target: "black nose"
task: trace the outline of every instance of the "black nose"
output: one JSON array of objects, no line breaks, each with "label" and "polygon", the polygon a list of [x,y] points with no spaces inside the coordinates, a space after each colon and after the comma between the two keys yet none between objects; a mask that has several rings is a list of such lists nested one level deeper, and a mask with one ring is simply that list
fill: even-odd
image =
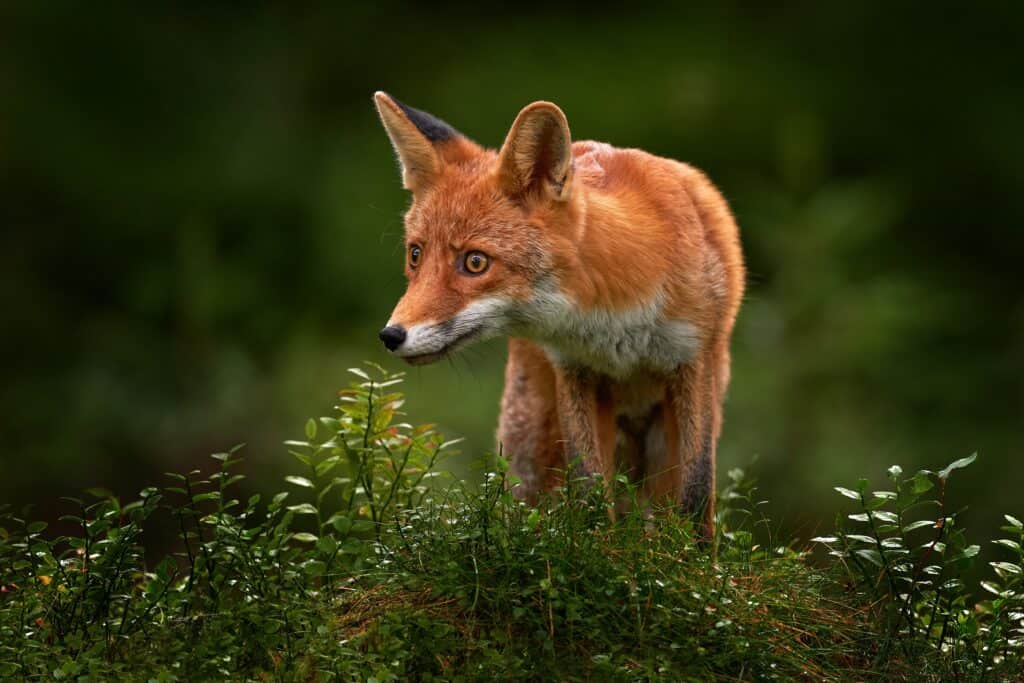
[{"label": "black nose", "polygon": [[379,333],[379,337],[389,351],[394,351],[406,340],[406,332],[403,327],[395,325],[391,325],[382,329]]}]

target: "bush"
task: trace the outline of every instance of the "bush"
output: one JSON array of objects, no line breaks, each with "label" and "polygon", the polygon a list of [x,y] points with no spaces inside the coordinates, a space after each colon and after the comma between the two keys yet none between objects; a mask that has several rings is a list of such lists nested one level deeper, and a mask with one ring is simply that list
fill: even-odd
[{"label": "bush", "polygon": [[[1010,680],[1022,674],[1020,647],[1024,633],[1022,526],[1013,516],[997,544],[1011,554],[981,586],[990,597],[974,602],[961,577],[977,553],[944,505],[949,476],[972,459],[904,479],[898,466],[890,469],[893,490],[868,492],[867,481],[838,491],[860,505],[824,542],[835,561],[815,563],[803,547],[771,541],[754,486],[736,469],[721,497],[718,536],[713,544],[699,544],[692,521],[672,510],[632,511],[611,522],[608,500],[637,494],[621,479],[610,496],[600,486],[573,481],[534,508],[519,502],[501,456],[481,489],[472,492],[436,467],[453,447],[431,427],[400,423],[400,377],[374,367],[343,392],[334,415],[307,422],[304,440],[287,443],[301,470],[285,479],[290,490],[242,502],[232,497],[239,464],[237,449],[214,455],[213,473],[170,474],[167,487],[143,489],[138,500],[124,505],[104,490],[89,490],[85,499],[68,499],[64,521],[78,531],[56,537],[25,514],[4,513],[0,526],[0,673],[4,678],[320,680],[586,679],[647,680],[922,678],[929,680]],[[141,537],[160,515],[177,525],[180,551],[153,564],[146,559]]]}]

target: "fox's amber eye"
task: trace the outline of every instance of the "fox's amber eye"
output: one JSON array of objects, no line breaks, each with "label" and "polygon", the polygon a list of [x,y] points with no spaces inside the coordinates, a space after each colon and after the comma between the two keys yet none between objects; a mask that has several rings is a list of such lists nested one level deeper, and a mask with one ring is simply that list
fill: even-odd
[{"label": "fox's amber eye", "polygon": [[412,245],[409,249],[408,256],[408,262],[411,268],[416,268],[420,263],[422,256],[422,250],[420,246],[416,245]]},{"label": "fox's amber eye", "polygon": [[489,267],[489,258],[484,254],[477,251],[467,253],[464,263],[466,271],[474,275],[483,273]]}]

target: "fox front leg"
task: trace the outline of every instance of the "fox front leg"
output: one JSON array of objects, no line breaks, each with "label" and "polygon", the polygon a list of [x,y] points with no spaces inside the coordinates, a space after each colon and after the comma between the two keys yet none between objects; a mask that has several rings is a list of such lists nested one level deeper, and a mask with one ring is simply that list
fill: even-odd
[{"label": "fox front leg", "polygon": [[684,512],[693,516],[704,539],[709,541],[714,535],[715,495],[715,466],[716,414],[715,378],[711,371],[713,367],[700,358],[680,367],[668,388],[668,409],[666,413],[666,447],[663,453],[649,453],[649,466],[648,493],[655,498],[673,497]]},{"label": "fox front leg", "polygon": [[559,367],[556,371],[556,396],[566,460],[570,465],[570,476],[574,478],[590,478],[600,474],[606,484],[610,483],[614,475],[614,449],[616,434],[614,408],[606,382],[598,374],[584,368],[570,367]]},{"label": "fox front leg", "polygon": [[552,365],[543,351],[533,343],[523,339],[512,338],[509,342],[509,351],[498,431],[498,449],[509,461],[511,474],[518,483],[512,488],[514,495],[535,505],[542,493],[562,484],[562,477],[565,467],[556,398],[555,375]]}]

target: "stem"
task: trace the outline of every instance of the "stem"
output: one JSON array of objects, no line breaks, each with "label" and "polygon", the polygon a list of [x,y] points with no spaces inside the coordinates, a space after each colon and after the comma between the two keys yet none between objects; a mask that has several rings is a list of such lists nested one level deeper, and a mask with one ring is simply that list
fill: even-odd
[{"label": "stem", "polygon": [[[410,442],[409,446],[404,452],[402,461],[400,466],[396,468],[392,482],[387,495],[382,504],[381,509],[382,514],[386,511],[392,500],[396,492],[402,474],[408,462],[414,442]],[[380,541],[380,531],[378,526],[377,533],[377,540]]]},{"label": "stem", "polygon": [[867,506],[862,492],[860,495],[862,505],[862,509],[865,510],[870,524],[873,538],[883,564],[882,572],[886,579],[889,585],[891,594],[895,598],[898,594],[898,590],[892,577],[888,567],[889,563],[886,557],[884,548],[881,542],[880,535],[875,524],[873,513]]},{"label": "stem", "polygon": [[186,553],[189,564],[189,576],[186,589],[190,593],[194,584],[195,566],[195,559],[192,553],[188,537],[183,518],[183,512],[178,508],[177,514],[180,532],[185,545]]},{"label": "stem", "polygon": [[186,478],[185,482],[188,495],[188,507],[192,512],[197,530],[198,544],[199,549],[203,556],[205,562],[208,579],[208,584],[210,596],[214,603],[213,610],[216,611],[218,600],[218,591],[214,585],[213,574],[215,567],[215,563],[209,552],[205,540],[201,523],[201,514],[195,504],[190,479]]},{"label": "stem", "polygon": [[372,430],[373,414],[373,395],[374,385],[371,380],[369,388],[367,402],[367,418],[363,438],[363,456],[369,464],[369,468],[363,468],[363,485],[370,508],[372,521],[377,525],[380,521],[373,493],[373,479],[375,463],[373,457],[373,452],[370,434]]}]

